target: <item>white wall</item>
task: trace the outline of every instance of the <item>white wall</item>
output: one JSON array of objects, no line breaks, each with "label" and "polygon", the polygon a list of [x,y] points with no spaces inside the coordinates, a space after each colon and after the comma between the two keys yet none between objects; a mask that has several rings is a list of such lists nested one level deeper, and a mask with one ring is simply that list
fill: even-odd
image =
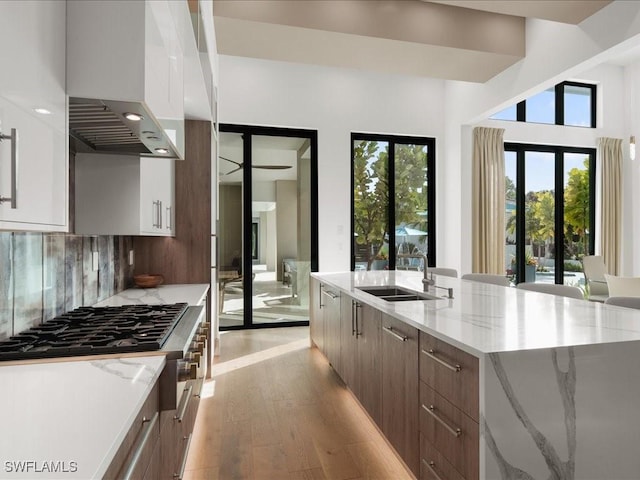
[{"label": "white wall", "polygon": [[[473,127],[480,124],[504,127],[506,141],[595,146],[597,137],[609,136],[628,139],[630,129],[640,127],[640,118],[632,120],[630,111],[640,111],[640,95],[634,91],[640,77],[640,68],[627,69],[630,77],[625,78],[623,67],[599,66],[608,57],[640,42],[640,2],[615,1],[578,26],[538,20],[527,20],[527,57],[484,84],[456,82],[244,58],[220,56],[220,122],[317,129],[319,145],[319,266],[322,271],[348,270],[350,249],[350,133],[354,131],[428,136],[437,138],[437,264],[456,268],[463,273],[471,271],[471,135]],[[596,130],[487,121],[489,115],[557,83],[569,79],[597,82],[602,96],[599,105],[600,116]],[[625,167],[623,272],[640,274],[640,254],[633,255],[633,237],[640,229],[632,216],[636,199],[638,166],[627,162]]]},{"label": "white wall", "polygon": [[[220,122],[302,128],[318,130],[319,192],[319,267],[321,271],[349,270],[350,266],[350,132],[402,134],[435,137],[437,146],[437,172],[445,169],[441,148],[444,129],[444,81],[389,74],[380,74],[347,69],[331,68],[226,56],[220,56]],[[447,248],[443,235],[438,235],[438,253]],[[438,204],[438,218],[444,218],[444,206]]]}]

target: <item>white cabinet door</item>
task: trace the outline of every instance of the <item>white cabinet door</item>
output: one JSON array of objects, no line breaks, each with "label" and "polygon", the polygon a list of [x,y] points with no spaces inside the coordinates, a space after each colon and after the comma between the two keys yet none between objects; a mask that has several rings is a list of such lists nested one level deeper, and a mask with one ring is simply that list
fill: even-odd
[{"label": "white cabinet door", "polygon": [[[65,2],[43,1],[0,1],[0,63],[3,67],[0,77],[0,130],[3,135],[10,135],[13,128],[17,133],[17,143],[6,139],[0,142],[0,197],[11,197],[13,178],[15,182],[16,200],[14,209],[9,201],[0,202],[0,229],[54,231],[67,231],[68,191],[68,146],[66,130],[65,57]],[[17,169],[12,169],[12,149],[16,149]],[[35,109],[46,109],[47,114],[36,113]]]},{"label": "white cabinet door", "polygon": [[174,235],[174,221],[175,217],[174,206],[174,160],[158,158],[140,158],[140,202],[141,208],[140,215],[141,233],[153,235]]}]

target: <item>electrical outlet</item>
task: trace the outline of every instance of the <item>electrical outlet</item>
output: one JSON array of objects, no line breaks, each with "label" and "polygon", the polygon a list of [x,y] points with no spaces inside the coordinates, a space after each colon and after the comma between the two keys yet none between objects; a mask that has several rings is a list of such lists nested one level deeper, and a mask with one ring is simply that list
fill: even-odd
[{"label": "electrical outlet", "polygon": [[99,269],[99,253],[97,252],[92,252],[92,270],[94,271],[98,271]]},{"label": "electrical outlet", "polygon": [[129,251],[129,265],[132,266],[134,265],[134,250],[132,249],[130,250]]}]

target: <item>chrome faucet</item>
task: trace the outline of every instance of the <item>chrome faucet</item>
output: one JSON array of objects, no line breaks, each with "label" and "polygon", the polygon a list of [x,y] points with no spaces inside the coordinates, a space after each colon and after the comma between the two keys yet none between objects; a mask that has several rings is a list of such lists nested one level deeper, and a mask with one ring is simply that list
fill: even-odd
[{"label": "chrome faucet", "polygon": [[429,286],[435,285],[435,281],[432,274],[430,279],[428,273],[428,259],[427,255],[423,254],[398,254],[396,258],[413,258],[422,259],[424,264],[423,273],[423,277],[422,281],[423,285],[423,291],[428,292]]},{"label": "chrome faucet", "polygon": [[[419,254],[398,254],[396,258],[413,258],[422,259],[424,263],[422,284],[423,282],[423,291],[428,293],[430,286],[444,290],[446,290],[448,294],[447,297],[453,300],[453,288],[442,287],[435,285],[435,281],[433,277],[433,274],[429,275],[428,268],[428,259],[427,255]],[[397,264],[396,267],[397,270]]]}]

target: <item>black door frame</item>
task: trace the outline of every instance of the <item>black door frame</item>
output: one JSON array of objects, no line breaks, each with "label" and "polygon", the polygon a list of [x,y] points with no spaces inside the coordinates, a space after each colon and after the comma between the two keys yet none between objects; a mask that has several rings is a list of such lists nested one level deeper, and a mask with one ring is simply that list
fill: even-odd
[{"label": "black door frame", "polygon": [[[243,142],[243,165],[251,165],[252,153],[252,139],[253,135],[304,138],[309,139],[311,152],[310,165],[310,181],[311,229],[310,236],[311,272],[318,272],[318,266],[318,159],[317,130],[233,124],[221,124],[219,126],[219,132],[242,134]],[[252,275],[243,275],[244,309],[243,324],[234,326],[220,326],[220,331],[262,328],[271,328],[309,325],[309,321],[293,321],[273,323],[253,323],[252,280]],[[252,222],[252,168],[243,168],[243,198],[242,221],[244,226],[250,226]],[[252,228],[243,228],[242,272],[251,272],[253,267],[251,251],[252,237]]]},{"label": "black door frame", "polygon": [[[428,217],[427,230],[428,234],[427,245],[429,267],[435,267],[437,261],[436,255],[436,140],[432,137],[422,137],[387,134],[375,134],[351,132],[351,176],[350,205],[351,213],[350,217],[351,227],[350,258],[350,270],[355,272],[356,260],[355,255],[356,251],[355,244],[355,216],[354,193],[355,184],[354,173],[354,145],[356,141],[368,141],[387,142],[389,146],[387,171],[388,175],[388,180],[389,197],[387,207],[388,223],[388,246],[395,245],[395,156],[395,144],[406,145],[410,144],[426,146],[428,150],[427,165],[427,213]],[[396,270],[396,255],[395,248],[389,247],[388,270]]]},{"label": "black door frame", "polygon": [[563,201],[555,204],[555,267],[554,284],[564,284],[564,155],[568,153],[584,154],[589,156],[589,186],[590,190],[589,219],[590,224],[589,235],[589,250],[588,254],[593,255],[594,251],[595,227],[596,149],[585,147],[573,147],[505,142],[504,149],[516,153],[516,212],[522,212],[516,214],[516,283],[523,282],[525,277],[525,231],[526,227],[525,210],[526,197],[525,180],[525,166],[526,152],[554,153],[554,190],[556,198],[561,197]]}]

